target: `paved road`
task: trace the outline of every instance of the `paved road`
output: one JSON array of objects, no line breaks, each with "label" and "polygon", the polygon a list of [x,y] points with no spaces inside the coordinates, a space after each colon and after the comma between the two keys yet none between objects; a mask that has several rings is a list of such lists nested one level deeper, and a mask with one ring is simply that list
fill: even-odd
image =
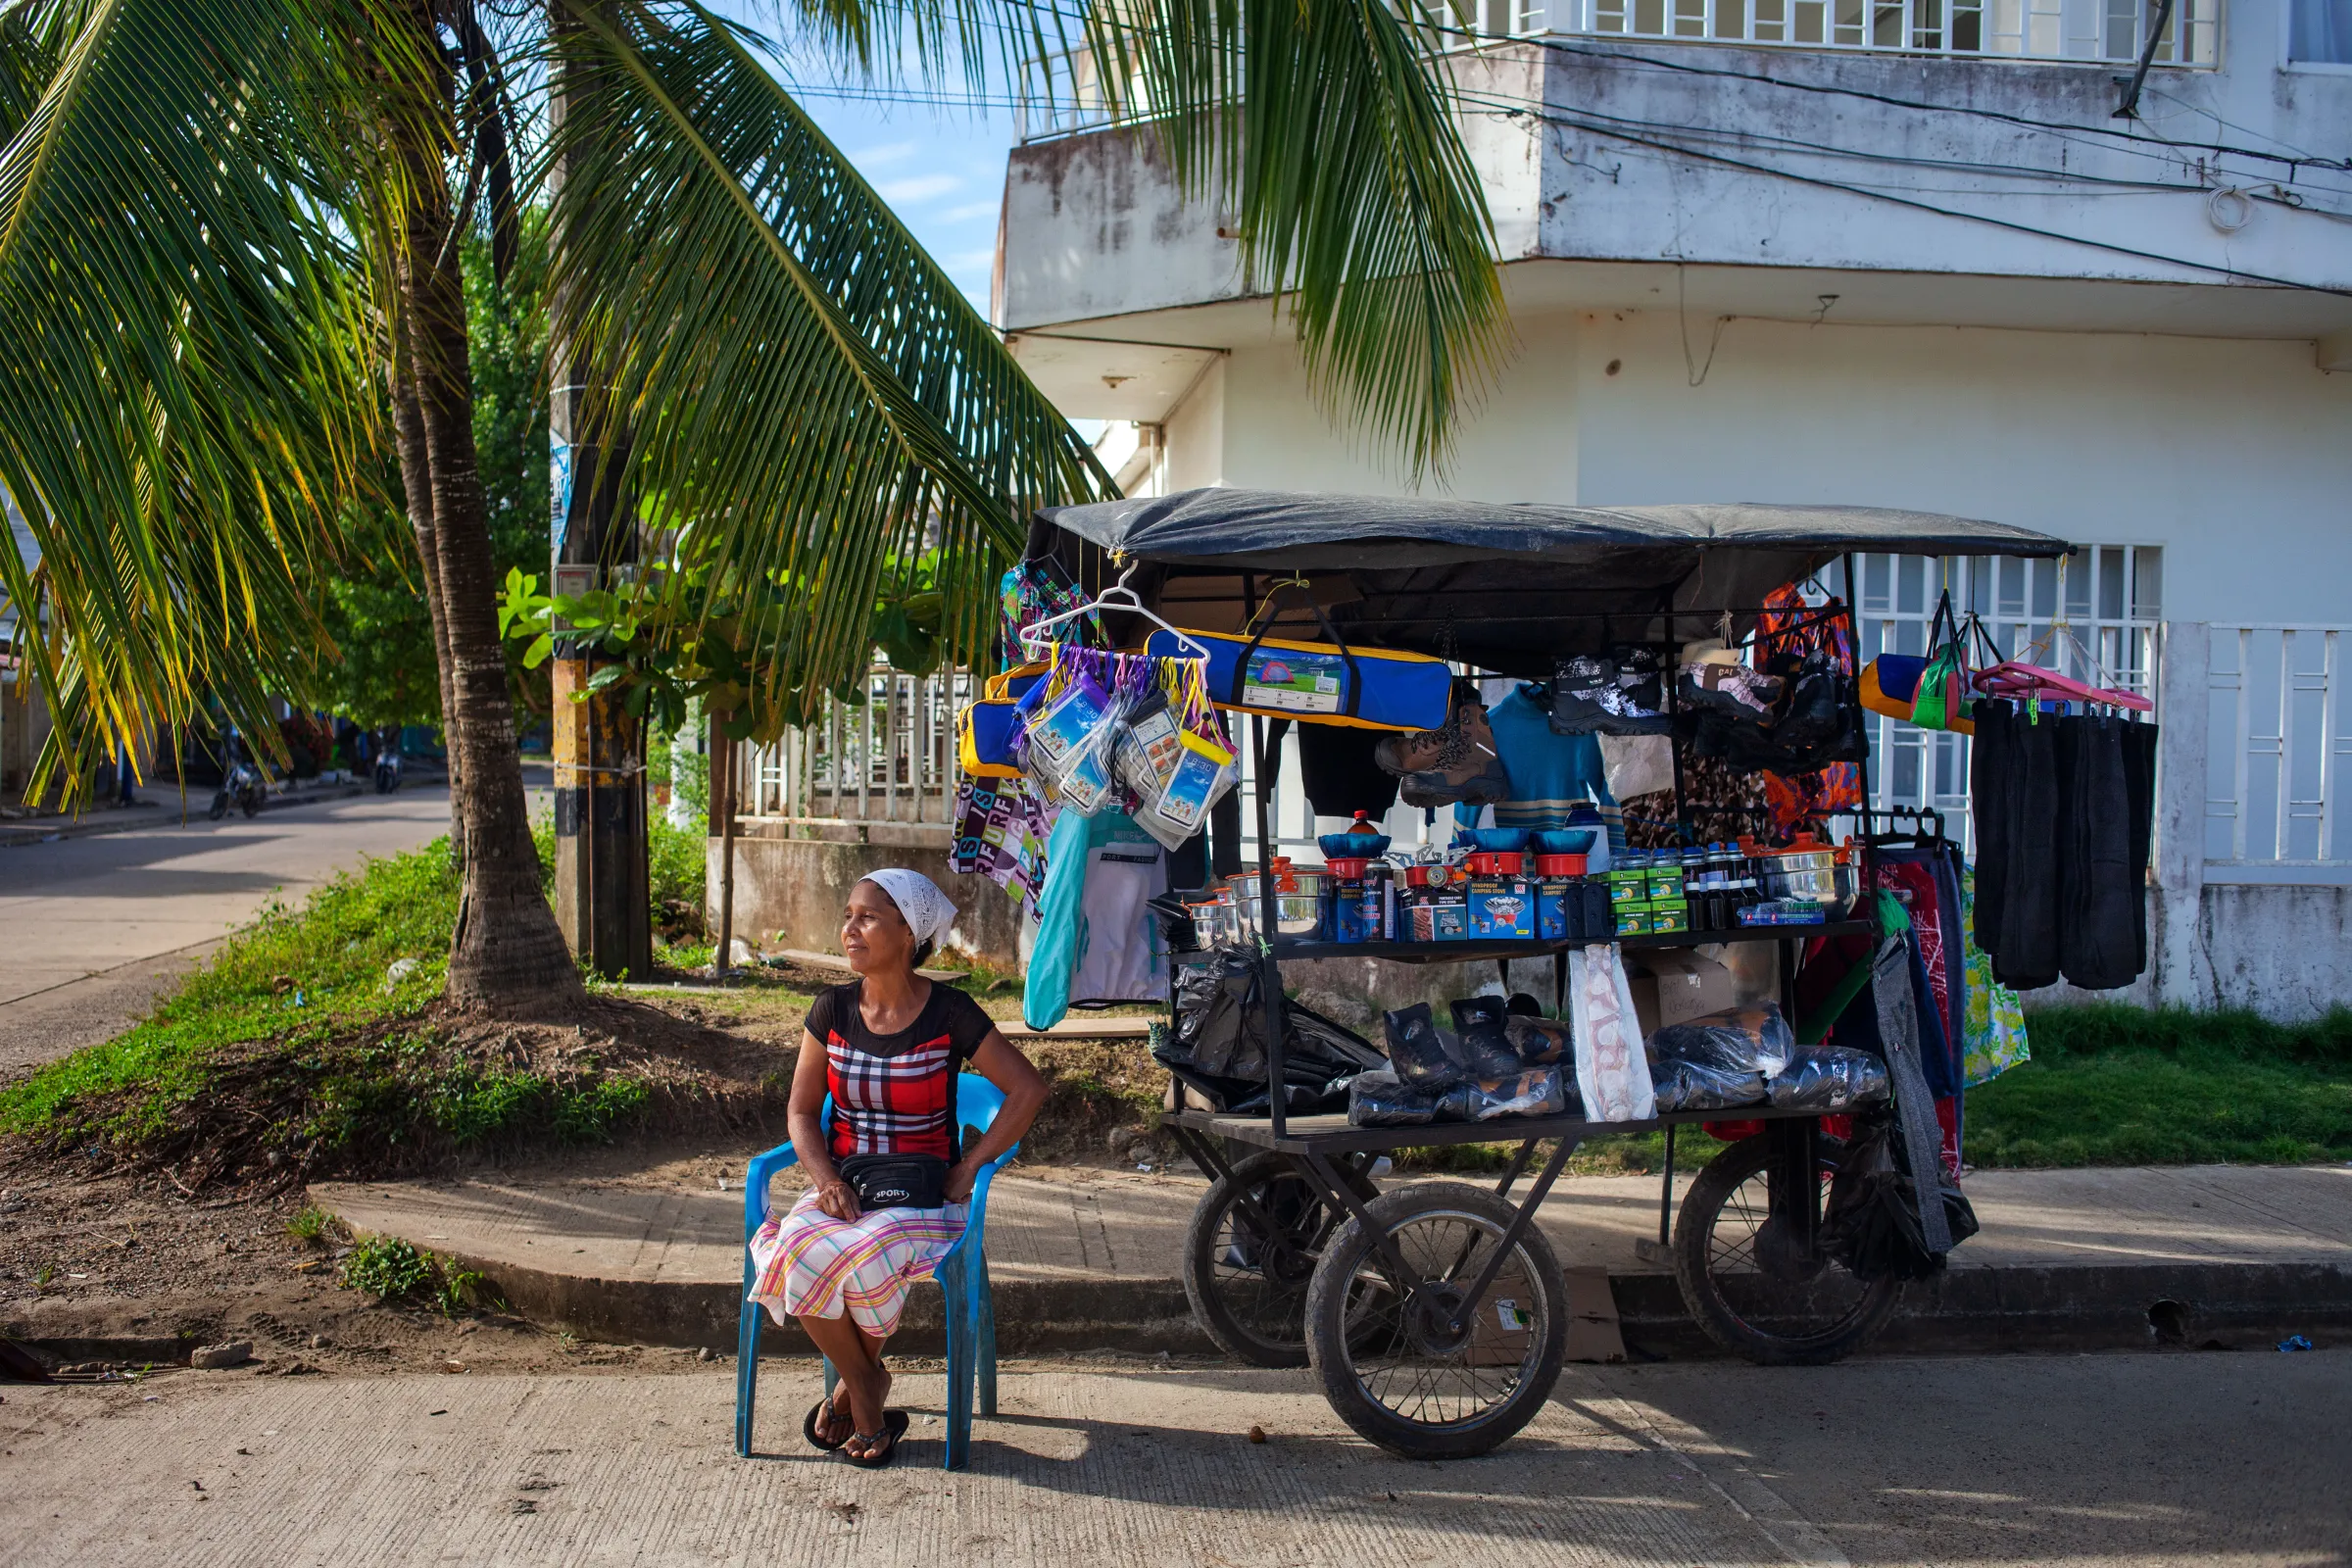
[{"label": "paved road", "polygon": [[727,1369],[590,1375],[254,1378],[245,1372],[166,1374],[139,1388],[0,1389],[0,1555],[13,1564],[481,1563],[1131,1564],[1164,1568],[1418,1563],[1459,1568],[1639,1564],[2297,1565],[2352,1564],[2351,1352],[1870,1360],[1817,1371],[1704,1364],[1568,1369],[1553,1406],[1494,1456],[1447,1465],[1396,1461],[1352,1438],[1299,1374],[1181,1365],[1008,1366],[1000,1419],[980,1422],[973,1469],[957,1476],[937,1469],[941,1380],[905,1373],[901,1396],[916,1417],[901,1466],[869,1475],[805,1449],[797,1425],[817,1385],[806,1364],[769,1366],[756,1462],[733,1458]]},{"label": "paved road", "polygon": [[215,824],[199,814],[182,827],[175,811],[151,828],[0,850],[0,1075],[44,1061],[120,1032],[188,966],[274,897],[293,899],[366,858],[410,851],[446,831],[449,806],[445,788],[436,785],[269,809],[251,820],[235,816]]}]

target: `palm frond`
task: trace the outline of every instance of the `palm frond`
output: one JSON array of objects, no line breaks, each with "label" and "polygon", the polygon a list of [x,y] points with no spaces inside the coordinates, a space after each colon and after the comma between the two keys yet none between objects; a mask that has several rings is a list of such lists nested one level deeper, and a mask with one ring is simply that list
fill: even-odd
[{"label": "palm frond", "polygon": [[39,553],[38,577],[11,540],[0,544],[0,588],[23,612],[21,652],[60,710],[62,751],[136,734],[152,719],[183,716],[210,694],[261,736],[270,692],[299,689],[298,648],[318,643],[314,573],[329,557],[333,511],[370,441],[363,307],[344,269],[345,244],[323,198],[363,89],[343,54],[354,22],[337,0],[86,0],[57,10],[58,60],[0,161],[0,473]]},{"label": "palm frond", "polygon": [[[1336,412],[1405,454],[1414,474],[1444,467],[1460,410],[1488,385],[1506,346],[1507,328],[1487,204],[1455,119],[1454,94],[1432,13],[1418,0],[1100,0],[1086,10],[1083,32],[1116,108],[1145,120],[1188,192],[1233,215],[1248,274],[1291,312],[1314,386]],[[1034,40],[1054,35],[1033,21],[1048,0],[1003,0],[1010,37],[1033,72],[1042,65]]]},{"label": "palm frond", "polygon": [[633,488],[690,525],[691,553],[747,616],[739,642],[777,650],[760,678],[771,710],[788,714],[866,666],[875,590],[886,561],[936,548],[954,648],[975,653],[996,573],[1019,545],[1022,514],[1035,506],[1112,493],[1091,451],[1029,381],[993,331],[751,51],[756,41],[688,0],[566,1],[579,27],[561,66],[571,101],[547,149],[564,171],[553,201],[557,329],[615,391],[634,453]]}]

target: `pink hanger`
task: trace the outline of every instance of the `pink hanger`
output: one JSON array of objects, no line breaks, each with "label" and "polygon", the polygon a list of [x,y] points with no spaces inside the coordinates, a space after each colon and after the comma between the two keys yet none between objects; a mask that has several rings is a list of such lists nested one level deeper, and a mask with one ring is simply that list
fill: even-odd
[{"label": "pink hanger", "polygon": [[1973,683],[1979,691],[1991,695],[2032,700],[2042,697],[2090,703],[2141,711],[2153,711],[2154,704],[2149,699],[2131,693],[2089,686],[2069,676],[2012,659],[1974,672]]}]

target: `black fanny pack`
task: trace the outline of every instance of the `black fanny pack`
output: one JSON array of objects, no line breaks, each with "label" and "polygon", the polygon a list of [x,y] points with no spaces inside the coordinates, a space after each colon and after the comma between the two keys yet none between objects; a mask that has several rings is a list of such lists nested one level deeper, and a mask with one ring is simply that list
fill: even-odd
[{"label": "black fanny pack", "polygon": [[945,1183],[950,1164],[943,1157],[921,1154],[875,1153],[849,1156],[838,1161],[839,1176],[854,1189],[862,1209],[911,1208],[931,1209],[945,1206]]}]

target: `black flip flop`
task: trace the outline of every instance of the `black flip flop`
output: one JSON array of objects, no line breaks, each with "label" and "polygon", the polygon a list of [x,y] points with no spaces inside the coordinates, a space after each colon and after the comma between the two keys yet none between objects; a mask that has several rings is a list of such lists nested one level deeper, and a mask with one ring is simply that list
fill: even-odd
[{"label": "black flip flop", "polygon": [[855,1434],[869,1444],[886,1437],[888,1443],[878,1451],[861,1456],[843,1450],[841,1456],[852,1464],[863,1468],[883,1468],[895,1459],[899,1444],[909,1427],[909,1417],[905,1410],[886,1410],[884,1432],[880,1434]]},{"label": "black flip flop", "polygon": [[[818,1421],[825,1416],[834,1402],[831,1396],[819,1399],[810,1409],[804,1420],[804,1436],[812,1447],[825,1452],[838,1451],[849,1440],[850,1435],[846,1435],[830,1443],[820,1440],[817,1435]],[[855,1432],[855,1423],[853,1418],[850,1423]]]}]

